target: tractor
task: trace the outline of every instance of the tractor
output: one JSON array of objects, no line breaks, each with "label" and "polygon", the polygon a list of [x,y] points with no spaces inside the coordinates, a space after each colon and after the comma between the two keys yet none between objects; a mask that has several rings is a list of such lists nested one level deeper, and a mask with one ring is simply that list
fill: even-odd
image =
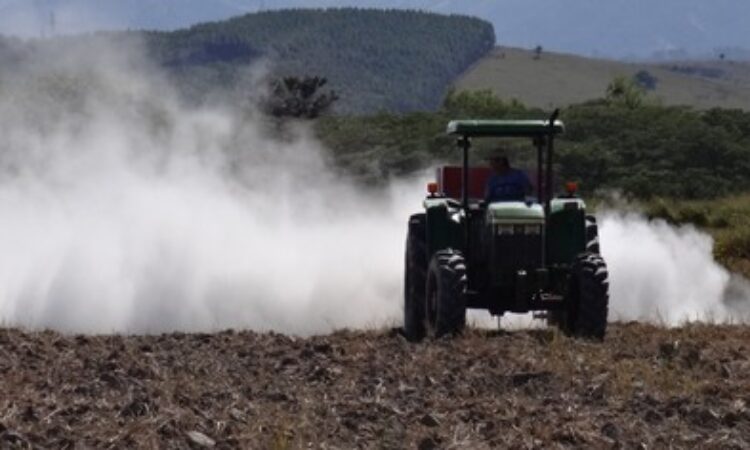
[{"label": "tractor", "polygon": [[[563,195],[555,195],[553,164],[555,138],[565,130],[557,111],[547,120],[459,120],[448,123],[447,134],[455,136],[463,157],[462,166],[442,167],[437,170],[437,181],[429,184],[423,212],[412,215],[409,220],[406,244],[405,271],[404,333],[408,340],[416,342],[428,336],[439,337],[458,334],[465,328],[467,309],[483,309],[496,316],[512,313],[532,313],[571,336],[594,340],[602,340],[606,334],[609,298],[608,269],[600,253],[596,219],[586,213],[586,205],[578,195],[576,183],[566,183]],[[491,170],[484,167],[469,167],[472,140],[479,138],[529,138],[536,151],[536,177],[532,176],[533,192],[522,201],[485,202],[484,189]]]}]

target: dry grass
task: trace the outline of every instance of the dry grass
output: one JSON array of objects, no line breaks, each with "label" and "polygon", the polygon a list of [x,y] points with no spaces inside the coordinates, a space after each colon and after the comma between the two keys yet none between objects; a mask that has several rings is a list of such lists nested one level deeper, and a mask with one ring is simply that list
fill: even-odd
[{"label": "dry grass", "polygon": [[219,448],[462,448],[659,447],[747,448],[750,444],[750,381],[750,327],[691,325],[674,330],[639,324],[614,324],[604,344],[572,340],[550,329],[507,332],[473,330],[454,340],[409,344],[395,331],[342,332],[300,340],[276,334],[235,333],[118,337],[82,337],[0,330],[0,447],[186,448],[199,446],[195,431]]},{"label": "dry grass", "polygon": [[693,201],[656,199],[641,206],[648,217],[663,219],[676,225],[692,224],[711,234],[715,240],[714,254],[718,261],[734,272],[750,277],[750,195],[744,194],[735,196],[711,200]]},{"label": "dry grass", "polygon": [[668,105],[689,105],[701,108],[720,107],[749,109],[750,105],[750,63],[721,62],[689,63],[675,63],[679,65],[699,66],[724,71],[724,76],[716,79],[681,74],[670,70],[671,65],[634,64],[555,53],[544,53],[540,60],[535,60],[533,52],[515,48],[499,47],[476,64],[455,82],[459,90],[490,89],[504,99],[514,98],[529,106],[545,108],[561,107],[603,97],[608,84],[617,76],[630,77],[642,70],[646,70],[659,80],[656,89],[649,94],[650,98]]}]

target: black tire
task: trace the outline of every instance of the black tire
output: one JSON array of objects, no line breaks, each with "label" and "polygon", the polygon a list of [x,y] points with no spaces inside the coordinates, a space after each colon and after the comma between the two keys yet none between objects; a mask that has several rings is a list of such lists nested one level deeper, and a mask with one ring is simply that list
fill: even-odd
[{"label": "black tire", "polygon": [[427,276],[426,231],[426,214],[414,214],[409,221],[405,257],[404,306],[404,335],[410,342],[417,342],[425,338],[425,296]]},{"label": "black tire", "polygon": [[426,312],[428,332],[431,336],[438,338],[448,335],[454,335],[459,334],[464,330],[466,322],[466,300],[465,295],[467,283],[466,266],[464,256],[458,251],[449,249],[436,252],[432,259],[428,269],[425,312]]},{"label": "black tire", "polygon": [[607,325],[609,298],[609,289],[608,272],[605,261],[600,255],[586,252],[578,256],[574,262],[570,279],[570,283],[565,300],[565,310],[559,317],[558,324],[567,335],[595,340],[601,340],[605,337]]},{"label": "black tire", "polygon": [[586,232],[586,252],[597,254],[600,254],[600,246],[598,232],[598,226],[595,216],[588,215],[585,222]]}]

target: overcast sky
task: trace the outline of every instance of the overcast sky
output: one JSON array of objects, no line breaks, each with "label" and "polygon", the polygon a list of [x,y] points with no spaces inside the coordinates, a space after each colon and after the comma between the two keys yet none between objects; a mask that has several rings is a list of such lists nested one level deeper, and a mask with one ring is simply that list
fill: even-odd
[{"label": "overcast sky", "polygon": [[54,11],[54,32],[59,34],[104,29],[172,29],[200,22],[220,19],[264,8],[344,6],[421,9],[445,13],[459,13],[479,16],[495,24],[498,44],[527,47],[541,45],[546,48],[580,54],[616,57],[647,57],[658,51],[683,49],[693,54],[709,54],[718,47],[750,47],[750,0],[373,0],[357,1],[335,0],[0,0],[0,33],[27,36],[39,36],[53,34],[52,17]]}]

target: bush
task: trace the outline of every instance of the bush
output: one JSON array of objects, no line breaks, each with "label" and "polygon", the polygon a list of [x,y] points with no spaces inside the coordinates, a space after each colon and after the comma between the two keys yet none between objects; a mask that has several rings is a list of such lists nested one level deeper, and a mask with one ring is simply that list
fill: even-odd
[{"label": "bush", "polygon": [[638,86],[643,89],[647,91],[652,91],[656,89],[658,81],[658,79],[646,70],[641,70],[635,74],[633,79]]},{"label": "bush", "polygon": [[750,228],[746,227],[732,229],[732,230],[722,234],[716,243],[715,253],[720,260],[732,259],[750,259]]}]

